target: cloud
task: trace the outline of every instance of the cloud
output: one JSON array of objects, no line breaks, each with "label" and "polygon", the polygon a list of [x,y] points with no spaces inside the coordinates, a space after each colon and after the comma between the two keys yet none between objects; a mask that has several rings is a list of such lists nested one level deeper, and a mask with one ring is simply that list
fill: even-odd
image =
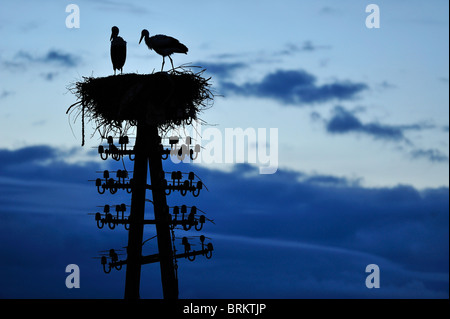
[{"label": "cloud", "polygon": [[332,46],[324,45],[317,45],[312,43],[312,41],[305,41],[301,44],[291,43],[286,44],[284,49],[281,50],[274,53],[273,55],[278,56],[284,56],[282,55],[289,56],[297,53],[304,52],[311,52],[319,50],[328,49],[332,48],[330,47]]},{"label": "cloud", "polygon": [[51,81],[60,73],[56,72],[49,72],[45,73],[43,73],[42,72],[41,77],[48,81]]},{"label": "cloud", "polygon": [[0,149],[0,173],[2,177],[17,178],[34,181],[46,180],[47,181],[59,181],[64,174],[73,178],[63,179],[67,182],[85,183],[89,179],[93,177],[87,173],[89,168],[94,172],[99,169],[99,165],[92,163],[80,163],[80,165],[75,165],[69,164],[66,160],[77,154],[74,150],[65,151],[56,149],[52,147],[44,145],[37,145],[22,148],[17,150],[10,150]]},{"label": "cloud", "polygon": [[334,14],[338,13],[338,10],[335,8],[328,6],[324,6],[326,7],[322,7],[319,12],[320,14],[324,14],[326,15],[330,14]]},{"label": "cloud", "polygon": [[[205,181],[209,188],[197,198],[173,194],[168,197],[168,205],[194,205],[206,212],[208,218],[214,219],[215,224],[207,223],[201,233],[174,230],[177,236],[206,234],[215,246],[211,261],[198,256],[194,263],[178,259],[178,275],[181,298],[448,298],[449,210],[448,188],[434,188],[420,191],[410,186],[367,188],[347,178],[330,175],[310,174],[280,169],[273,175],[259,175],[256,168],[247,164],[236,165],[233,171],[227,172],[211,170],[197,165],[165,163],[165,170],[193,171]],[[0,246],[1,262],[0,293],[4,298],[123,298],[125,270],[104,275],[98,259],[92,259],[101,250],[125,247],[129,233],[119,226],[115,229],[97,229],[93,216],[86,214],[96,212],[102,204],[130,203],[130,196],[122,193],[99,195],[87,176],[94,180],[97,171],[125,166],[131,171],[133,162],[100,161],[70,164],[67,160],[73,153],[43,145],[15,150],[0,150],[0,243],[15,243]],[[159,266],[145,265],[142,269],[141,297],[146,298],[162,298]],[[366,289],[364,268],[372,262],[380,266],[382,289]],[[65,287],[65,266],[72,263],[79,265],[81,272],[81,289],[70,290]],[[156,253],[155,241],[150,241],[144,246],[145,254]],[[145,239],[154,235],[154,227],[145,228]],[[29,174],[22,174],[18,167],[28,167]],[[149,203],[150,218],[152,208]]]},{"label": "cloud", "polygon": [[417,149],[410,152],[411,156],[413,159],[417,159],[424,158],[432,162],[448,162],[449,159],[448,156],[443,153],[440,150],[436,149]]},{"label": "cloud", "polygon": [[81,58],[73,54],[69,53],[65,53],[58,50],[49,50],[48,52],[42,55],[33,55],[25,51],[21,51],[17,52],[12,61],[4,61],[3,64],[6,68],[11,69],[23,69],[30,65],[49,65],[65,67],[70,68],[78,66],[81,62]]},{"label": "cloud", "polygon": [[197,61],[199,62],[195,62],[191,65],[198,66],[207,70],[205,71],[213,75],[217,76],[222,79],[228,78],[231,75],[237,70],[246,68],[248,66],[244,63],[240,62],[229,63],[225,62],[215,62]]},{"label": "cloud", "polygon": [[0,99],[3,99],[8,97],[9,96],[13,95],[15,93],[12,91],[6,90],[2,90],[0,93]]},{"label": "cloud", "polygon": [[[405,138],[404,132],[408,130],[414,130],[418,131],[436,127],[433,125],[424,123],[407,125],[388,125],[374,122],[364,123],[355,115],[355,113],[348,110],[341,106],[336,106],[333,110],[333,115],[330,119],[325,121],[327,132],[334,134],[359,133],[369,135],[377,139],[396,141],[404,141],[409,142],[409,140]],[[311,116],[317,120],[317,114]]]},{"label": "cloud", "polygon": [[150,11],[145,7],[130,3],[119,2],[110,0],[95,0],[94,2],[99,4],[97,8],[97,9],[101,11],[124,12],[141,15],[144,14],[148,14]]},{"label": "cloud", "polygon": [[246,83],[240,85],[230,82],[222,82],[220,88],[225,94],[228,93],[245,96],[251,96],[271,98],[283,103],[294,105],[299,105],[321,103],[334,100],[351,100],[355,98],[357,94],[369,87],[363,83],[355,83],[348,81],[337,81],[332,83],[321,85],[317,85],[315,76],[303,70],[279,70],[275,72],[267,75],[260,82]]}]

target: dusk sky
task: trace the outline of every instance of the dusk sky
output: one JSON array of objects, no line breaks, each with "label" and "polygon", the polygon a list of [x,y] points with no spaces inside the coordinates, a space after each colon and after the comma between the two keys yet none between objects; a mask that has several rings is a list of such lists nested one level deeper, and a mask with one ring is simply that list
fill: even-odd
[{"label": "dusk sky", "polygon": [[[123,228],[98,230],[92,215],[104,204],[129,203],[129,194],[99,195],[92,181],[105,169],[113,170],[125,165],[131,172],[133,162],[102,161],[95,152],[101,141],[89,123],[86,133],[86,145],[81,146],[81,121],[65,112],[78,99],[68,89],[85,77],[105,77],[113,74],[109,51],[111,27],[116,25],[127,44],[127,60],[122,72],[145,74],[160,71],[162,58],[139,41],[141,30],[173,36],[189,48],[188,54],[173,54],[174,66],[201,66],[211,81],[215,97],[213,106],[198,116],[222,137],[217,145],[224,145],[227,129],[266,129],[270,151],[277,151],[277,171],[273,174],[260,174],[258,163],[163,163],[166,170],[194,171],[208,187],[198,198],[169,196],[170,205],[196,205],[215,221],[198,233],[178,231],[178,236],[206,234],[214,244],[213,259],[178,260],[180,298],[449,298],[449,1],[365,1],[351,0],[329,1],[122,1],[116,0],[66,1],[1,1],[0,9],[0,208],[0,298],[123,298],[125,269],[104,274],[97,256],[99,251],[127,246],[127,233]],[[159,264],[142,267],[141,298],[162,298]],[[81,288],[68,289],[65,285],[67,264],[78,264],[81,274]],[[378,264],[381,276],[381,288],[366,288],[366,265]],[[374,2],[380,8],[380,28],[366,27],[366,6]],[[74,2],[80,9],[79,29],[66,27],[66,6]],[[155,253],[156,240],[144,244],[144,253]],[[276,146],[269,137],[270,128],[278,131]],[[148,226],[144,238],[151,238],[155,231]],[[193,136],[207,149],[209,141]],[[259,141],[245,151],[267,143]],[[167,58],[165,70],[171,65]]]}]

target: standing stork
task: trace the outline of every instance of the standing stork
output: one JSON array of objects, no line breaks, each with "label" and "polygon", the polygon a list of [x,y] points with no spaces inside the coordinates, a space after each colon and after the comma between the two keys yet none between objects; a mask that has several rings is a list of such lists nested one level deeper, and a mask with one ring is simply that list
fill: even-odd
[{"label": "standing stork", "polygon": [[181,43],[176,39],[172,37],[164,35],[156,35],[149,38],[149,31],[145,29],[141,31],[141,37],[139,41],[139,45],[144,37],[145,42],[149,49],[152,50],[152,48],[155,52],[163,57],[163,61],[161,71],[162,73],[165,61],[165,57],[168,56],[171,62],[173,71],[174,67],[173,62],[170,55],[174,53],[183,53],[187,55],[188,49],[185,45]]},{"label": "standing stork", "polygon": [[119,28],[117,26],[113,26],[111,35],[110,39],[111,43],[111,50],[110,48],[111,59],[113,66],[114,71],[114,75],[116,75],[116,70],[120,70],[121,74],[122,74],[123,65],[124,65],[126,58],[126,42],[122,37],[118,36],[119,32]]}]

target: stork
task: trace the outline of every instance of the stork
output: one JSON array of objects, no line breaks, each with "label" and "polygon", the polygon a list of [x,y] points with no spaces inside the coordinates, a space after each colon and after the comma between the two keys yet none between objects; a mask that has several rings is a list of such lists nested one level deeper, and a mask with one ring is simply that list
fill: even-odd
[{"label": "stork", "polygon": [[173,71],[174,67],[173,62],[170,55],[174,53],[183,53],[187,55],[188,49],[185,45],[181,43],[176,39],[172,37],[164,35],[156,35],[149,38],[149,31],[145,29],[141,31],[141,37],[139,41],[139,45],[144,37],[145,42],[149,49],[152,50],[152,48],[155,52],[163,57],[163,61],[161,71],[162,73],[165,61],[165,57],[168,56],[171,62]]},{"label": "stork", "polygon": [[123,65],[124,65],[126,58],[126,42],[122,37],[118,36],[119,32],[119,28],[117,26],[113,26],[111,30],[112,30],[111,37],[110,36],[111,46],[110,53],[114,71],[114,75],[116,75],[116,70],[120,70],[121,74],[122,74]]}]

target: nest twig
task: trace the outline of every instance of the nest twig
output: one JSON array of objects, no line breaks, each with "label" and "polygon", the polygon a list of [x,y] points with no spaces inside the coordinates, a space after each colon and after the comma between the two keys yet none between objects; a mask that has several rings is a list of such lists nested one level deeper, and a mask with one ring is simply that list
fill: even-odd
[{"label": "nest twig", "polygon": [[79,100],[67,109],[66,114],[77,112],[76,116],[82,115],[82,145],[84,145],[85,122],[95,122],[95,131],[103,138],[110,134],[126,135],[127,130],[143,121],[149,124],[157,126],[163,131],[186,125],[190,125],[193,120],[197,120],[198,113],[205,109],[210,107],[213,97],[210,89],[209,78],[202,77],[204,70],[197,73],[178,68],[169,72],[160,72],[149,74],[126,74],[99,78],[89,77],[83,77],[83,81],[77,82],[69,89]]}]

